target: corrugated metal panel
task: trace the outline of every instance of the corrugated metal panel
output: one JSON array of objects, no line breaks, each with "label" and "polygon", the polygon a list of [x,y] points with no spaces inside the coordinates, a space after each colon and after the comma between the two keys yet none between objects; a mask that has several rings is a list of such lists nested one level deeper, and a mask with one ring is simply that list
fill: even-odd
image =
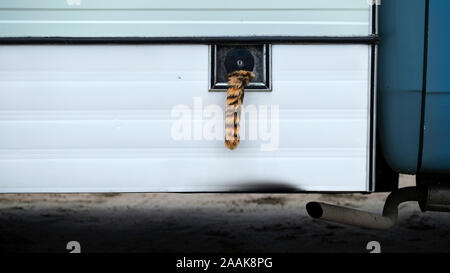
[{"label": "corrugated metal panel", "polygon": [[367,0],[253,0],[241,1],[237,0],[225,1],[197,0],[155,0],[151,1],[139,0],[39,0],[1,0],[0,5],[0,37],[22,37],[31,36],[42,37],[51,36],[74,37],[174,37],[211,36],[364,36],[370,34],[370,7]]},{"label": "corrugated metal panel", "polygon": [[[197,125],[205,126],[211,120],[223,125],[223,119],[219,117],[204,119],[192,117],[192,140],[175,140],[172,134],[173,124],[178,119],[171,114],[175,106],[182,105],[190,109],[200,100],[203,109],[210,105],[225,105],[225,92],[208,92],[208,47],[201,45],[159,45],[119,46],[98,45],[94,46],[0,46],[0,184],[0,192],[69,192],[102,191],[220,191],[257,190],[274,184],[305,191],[367,191],[369,51],[368,45],[273,45],[273,92],[247,92],[244,104],[256,106],[274,105],[279,107],[279,133],[278,146],[270,151],[261,150],[262,145],[272,141],[261,137],[252,140],[247,132],[237,150],[230,151],[225,148],[222,139],[209,140],[204,138],[196,139]],[[250,125],[250,118],[246,115],[245,123]]]}]

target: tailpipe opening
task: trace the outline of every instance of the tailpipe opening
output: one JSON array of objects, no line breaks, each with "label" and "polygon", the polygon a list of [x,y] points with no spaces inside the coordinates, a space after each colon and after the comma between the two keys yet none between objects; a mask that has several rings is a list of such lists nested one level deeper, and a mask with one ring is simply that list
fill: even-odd
[{"label": "tailpipe opening", "polygon": [[323,210],[321,204],[322,203],[314,202],[310,202],[306,204],[306,209],[308,213],[311,217],[316,219],[321,218],[323,214]]}]

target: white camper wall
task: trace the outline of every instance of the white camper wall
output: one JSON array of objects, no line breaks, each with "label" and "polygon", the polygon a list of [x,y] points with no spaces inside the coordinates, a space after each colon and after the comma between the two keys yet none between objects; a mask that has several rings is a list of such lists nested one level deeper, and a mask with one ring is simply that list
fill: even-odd
[{"label": "white camper wall", "polygon": [[[21,46],[0,46],[0,192],[66,192],[223,191],[258,190],[275,185],[298,191],[368,191],[368,168],[369,56],[369,45],[273,45],[273,92],[246,92],[244,105],[279,105],[279,145],[273,151],[264,151],[260,149],[265,140],[243,140],[236,150],[230,151],[225,148],[222,140],[175,140],[170,130],[177,118],[170,115],[175,106],[182,104],[193,110],[194,98],[201,98],[204,107],[212,104],[221,106],[225,104],[225,92],[208,92],[208,45],[88,45],[66,46],[61,45]],[[201,120],[203,126],[208,120]]]},{"label": "white camper wall", "polygon": [[368,0],[248,0],[244,1],[236,0],[219,1],[215,0],[107,0],[1,0],[0,5],[0,37],[199,37],[236,36],[366,36],[370,34],[370,7]]}]

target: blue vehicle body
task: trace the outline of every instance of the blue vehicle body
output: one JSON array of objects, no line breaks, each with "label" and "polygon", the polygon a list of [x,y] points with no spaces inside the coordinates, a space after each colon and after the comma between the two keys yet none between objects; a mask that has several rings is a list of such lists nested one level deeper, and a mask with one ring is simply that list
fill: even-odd
[{"label": "blue vehicle body", "polygon": [[395,172],[414,174],[422,173],[439,174],[450,173],[450,16],[450,0],[421,0],[415,1],[403,0],[384,1],[379,9],[379,31],[381,39],[379,47],[378,70],[378,127],[379,147],[387,163]]}]

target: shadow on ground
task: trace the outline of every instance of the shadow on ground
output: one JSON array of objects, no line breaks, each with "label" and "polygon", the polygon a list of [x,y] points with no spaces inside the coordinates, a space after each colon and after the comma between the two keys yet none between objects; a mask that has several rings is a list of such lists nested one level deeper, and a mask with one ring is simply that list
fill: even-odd
[{"label": "shadow on ground", "polygon": [[79,241],[84,252],[277,252],[367,252],[366,245],[369,241],[379,241],[383,252],[448,252],[450,248],[450,214],[436,213],[421,213],[416,203],[402,204],[399,222],[391,231],[376,231],[328,223],[308,218],[304,207],[308,201],[317,200],[381,213],[385,194],[360,195],[276,194],[20,194],[0,195],[0,252],[66,252],[67,241]]}]

